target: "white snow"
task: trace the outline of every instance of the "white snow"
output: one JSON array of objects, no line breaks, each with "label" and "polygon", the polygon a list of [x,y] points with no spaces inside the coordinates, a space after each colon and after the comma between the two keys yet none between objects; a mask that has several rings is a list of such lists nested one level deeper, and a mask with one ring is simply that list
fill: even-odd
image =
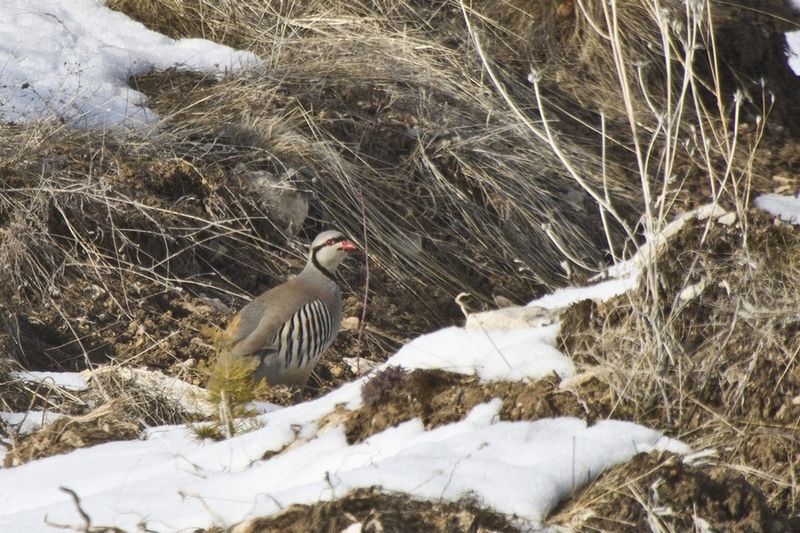
[{"label": "white snow", "polygon": [[[800,75],[800,31],[786,32],[786,40],[788,49],[787,53],[789,60],[789,65],[795,73],[795,74]],[[789,0],[789,4],[793,7],[796,12],[800,13],[800,0]]]},{"label": "white snow", "polygon": [[618,278],[602,281],[591,286],[581,287],[560,288],[551,293],[529,303],[528,307],[539,307],[554,310],[561,309],[585,299],[593,299],[599,301],[605,301],[635,288],[637,281],[638,271],[631,270]]},{"label": "white snow", "polygon": [[789,65],[796,75],[800,75],[800,31],[786,32],[786,40],[788,48],[787,52],[789,61]]},{"label": "white snow", "polygon": [[40,383],[57,386],[64,389],[78,391],[87,389],[88,386],[86,380],[81,374],[66,372],[51,372],[29,371],[16,371],[11,373],[12,377],[29,382]]},{"label": "white snow", "polygon": [[47,411],[32,410],[25,413],[16,413],[0,411],[0,420],[11,426],[20,435],[25,435],[42,426],[50,423],[64,415]]},{"label": "white snow", "polygon": [[409,369],[419,368],[426,369],[436,368],[464,374],[477,374],[483,381],[537,379],[554,372],[562,378],[574,375],[575,371],[572,361],[554,347],[558,328],[558,324],[536,328],[507,331],[468,331],[461,328],[452,327],[419,337],[404,346],[386,364],[399,365]]},{"label": "white snow", "polygon": [[795,224],[800,224],[800,194],[796,197],[770,193],[758,196],[755,200],[755,205],[771,214],[779,217],[783,220]]},{"label": "white snow", "polygon": [[3,0],[0,4],[0,120],[11,122],[27,122],[45,119],[61,119],[81,128],[105,128],[124,124],[129,127],[140,128],[154,123],[159,117],[147,108],[144,95],[128,86],[128,77],[168,68],[197,71],[215,76],[260,62],[255,55],[200,39],[174,40],[148,29],[121,13],[108,9],[103,0]]}]

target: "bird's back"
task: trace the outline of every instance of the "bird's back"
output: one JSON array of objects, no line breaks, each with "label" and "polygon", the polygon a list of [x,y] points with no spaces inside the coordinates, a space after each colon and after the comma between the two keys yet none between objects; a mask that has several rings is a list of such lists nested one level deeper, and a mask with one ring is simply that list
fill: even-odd
[{"label": "bird's back", "polygon": [[255,373],[256,379],[265,378],[270,384],[282,383],[304,385],[322,353],[332,342],[339,330],[341,319],[341,297],[338,287],[333,281],[315,273],[304,273],[264,293],[249,303],[234,317],[223,335],[223,349],[228,351],[232,357],[258,357],[260,361]]}]

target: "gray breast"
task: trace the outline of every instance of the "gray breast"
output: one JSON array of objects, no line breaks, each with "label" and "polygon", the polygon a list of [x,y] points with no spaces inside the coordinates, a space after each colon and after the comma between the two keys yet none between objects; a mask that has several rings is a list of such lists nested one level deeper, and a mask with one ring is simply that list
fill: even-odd
[{"label": "gray breast", "polygon": [[303,306],[296,312],[282,325],[273,342],[276,352],[277,359],[281,362],[284,369],[302,368],[314,363],[322,353],[331,343],[334,337],[334,330],[332,316],[326,305],[321,300],[315,300]]}]

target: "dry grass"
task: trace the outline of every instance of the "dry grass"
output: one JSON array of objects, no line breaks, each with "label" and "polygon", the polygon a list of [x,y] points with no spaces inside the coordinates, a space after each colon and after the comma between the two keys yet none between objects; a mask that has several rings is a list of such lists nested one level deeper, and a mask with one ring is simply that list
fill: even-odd
[{"label": "dry grass", "polygon": [[[796,478],[796,466],[800,458],[800,447],[793,436],[800,428],[800,405],[796,399],[800,378],[796,349],[798,326],[798,264],[800,237],[794,227],[774,224],[771,216],[750,211],[748,228],[696,220],[670,241],[658,258],[661,308],[654,308],[644,281],[638,291],[603,304],[577,307],[566,315],[561,337],[565,351],[582,364],[601,367],[618,400],[615,412],[632,414],[632,418],[680,434],[696,448],[718,449],[714,463],[739,473],[763,491],[771,507],[788,516],[798,513],[800,490]],[[664,319],[658,340],[647,334],[653,315]],[[669,353],[670,360],[660,360],[661,353]]]},{"label": "dry grass", "polygon": [[[224,184],[211,183],[213,169],[203,176],[193,166],[136,139],[114,139],[104,134],[72,132],[42,124],[34,128],[7,129],[0,195],[0,219],[7,222],[0,235],[0,266],[5,272],[0,289],[4,297],[3,318],[6,345],[27,368],[68,368],[85,367],[114,356],[133,365],[158,360],[157,353],[167,365],[194,357],[203,358],[211,349],[204,341],[202,327],[220,321],[227,309],[214,298],[245,294],[243,287],[254,288],[261,276],[277,275],[276,250],[265,238],[270,234],[260,205],[236,198]],[[240,272],[240,264],[249,264],[247,273]]]},{"label": "dry grass", "polygon": [[[627,2],[615,13],[576,10],[565,24],[563,10],[517,6],[542,21],[531,35],[507,22],[503,9],[494,17],[455,1],[419,8],[404,3],[215,3],[199,1],[150,2],[130,0],[110,4],[173,36],[204,36],[255,51],[266,61],[263,70],[220,82],[173,72],[135,80],[165,121],[149,139],[68,132],[57,126],[5,130],[4,209],[0,267],[9,270],[8,295],[21,287],[30,304],[45,301],[64,317],[42,322],[62,335],[52,343],[70,349],[51,358],[83,364],[113,354],[105,346],[80,345],[89,334],[74,325],[76,313],[63,307],[64,280],[81,277],[114,299],[115,313],[135,321],[131,308],[162,290],[170,300],[186,289],[193,298],[247,296],[288,271],[283,246],[301,228],[270,199],[278,187],[310,200],[310,218],[301,226],[308,234],[325,225],[340,227],[369,245],[370,259],[396,279],[395,291],[416,295],[418,312],[446,317],[441,304],[464,289],[489,303],[494,292],[528,298],[543,286],[561,285],[574,270],[594,270],[640,231],[635,222],[642,210],[648,215],[641,227],[651,233],[671,212],[686,178],[707,171],[713,196],[746,204],[730,181],[741,178],[741,153],[729,146],[727,88],[694,67],[692,51],[711,37],[701,12],[671,13],[698,27],[695,39],[689,41],[646,3]],[[554,44],[541,50],[534,68],[533,85],[516,70],[529,49],[547,35]],[[578,87],[609,102],[612,86],[626,105],[612,112],[578,96]],[[589,79],[578,73],[569,78],[562,65],[582,53],[586,64],[597,64]],[[622,26],[641,29],[616,42],[602,36]],[[118,284],[146,286],[145,295],[119,294]],[[588,107],[581,117],[564,114],[567,103]],[[5,329],[19,337],[21,327],[11,323]],[[259,186],[265,175],[277,186]],[[553,70],[559,72],[558,84],[548,78]],[[599,150],[600,132],[608,141]]]},{"label": "dry grass", "polygon": [[[603,242],[621,230],[611,217],[604,228],[589,191],[562,178],[562,161],[525,126],[483,79],[484,66],[474,53],[470,32],[439,36],[406,6],[398,12],[387,5],[282,4],[278,12],[260,10],[245,2],[230,4],[129,2],[116,5],[145,21],[170,20],[176,34],[206,35],[234,44],[247,43],[267,61],[263,71],[219,82],[173,72],[137,80],[165,121],[149,138],[95,132],[78,133],[56,124],[4,127],[0,195],[0,268],[5,272],[3,325],[16,358],[31,368],[80,368],[112,358],[167,366],[190,357],[208,357],[193,340],[201,337],[199,326],[181,318],[215,297],[227,302],[255,293],[284,276],[303,254],[300,243],[290,240],[300,228],[311,234],[322,226],[337,226],[360,238],[369,248],[371,260],[395,279],[385,292],[410,294],[413,311],[446,322],[454,309],[443,311],[444,303],[466,288],[488,303],[495,291],[526,298],[542,286],[564,283],[563,255],[592,269],[603,260]],[[597,150],[565,142],[561,149],[594,189],[604,188],[606,203],[622,213],[634,213],[634,193],[624,172],[605,171]],[[310,199],[310,219],[298,222],[275,199],[277,189],[289,192],[302,209],[303,197]],[[227,312],[218,307],[205,318],[219,323]],[[528,93],[528,108],[534,104],[530,88],[518,83],[516,93]],[[154,312],[169,321],[146,327]],[[440,41],[455,38],[460,46]]]},{"label": "dry grass", "polygon": [[758,490],[740,475],[726,468],[701,463],[695,464],[673,455],[640,454],[627,463],[611,469],[583,491],[577,499],[567,503],[552,517],[553,523],[570,526],[576,530],[603,533],[634,533],[646,530],[662,533],[712,529],[720,531],[763,531],[788,532],[797,527],[797,523],[775,513]]},{"label": "dry grass", "polygon": [[5,467],[17,466],[38,459],[114,440],[127,440],[136,438],[141,430],[137,423],[121,415],[117,410],[118,405],[109,402],[83,415],[62,417],[15,441],[13,446],[3,458]]},{"label": "dry grass", "polygon": [[[265,72],[254,79],[232,81],[229,85],[209,87],[192,81],[164,92],[165,78],[140,81],[140,87],[153,97],[153,106],[168,119],[167,133],[184,139],[189,133],[230,145],[239,145],[302,171],[295,185],[315,195],[311,212],[360,237],[364,225],[372,256],[412,291],[431,284],[455,293],[464,287],[488,299],[493,290],[531,293],[537,285],[563,284],[562,251],[593,268],[601,260],[604,235],[591,194],[563,180],[563,166],[547,144],[534,136],[484,80],[483,65],[476,57],[470,33],[454,25],[438,34],[406,5],[338,5],[292,4],[269,22],[254,20],[245,7],[236,15],[240,33],[259,36],[255,50],[268,59]],[[601,189],[602,166],[598,151],[566,142],[563,148],[593,188]],[[609,171],[608,193],[624,216],[637,204],[625,173]],[[509,74],[505,76],[528,109],[536,105],[528,83]],[[145,20],[153,20],[141,4],[122,4]],[[207,19],[208,31],[227,22]],[[459,4],[449,4],[432,11],[450,11]]]},{"label": "dry grass", "polygon": [[22,370],[21,366],[11,359],[0,359],[0,411],[15,413],[25,413],[31,410],[47,411],[55,413],[72,414],[84,411],[88,405],[86,401],[79,393],[61,388],[50,380],[44,380],[36,382],[23,379],[16,373]]}]

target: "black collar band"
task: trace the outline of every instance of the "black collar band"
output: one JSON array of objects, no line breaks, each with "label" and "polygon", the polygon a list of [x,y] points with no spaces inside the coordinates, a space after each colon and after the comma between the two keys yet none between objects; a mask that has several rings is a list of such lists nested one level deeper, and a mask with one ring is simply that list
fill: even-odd
[{"label": "black collar band", "polygon": [[319,247],[312,250],[311,259],[314,266],[324,275],[331,280],[335,282],[335,278],[331,272],[323,267],[322,267],[317,258],[317,252],[319,249]]}]

